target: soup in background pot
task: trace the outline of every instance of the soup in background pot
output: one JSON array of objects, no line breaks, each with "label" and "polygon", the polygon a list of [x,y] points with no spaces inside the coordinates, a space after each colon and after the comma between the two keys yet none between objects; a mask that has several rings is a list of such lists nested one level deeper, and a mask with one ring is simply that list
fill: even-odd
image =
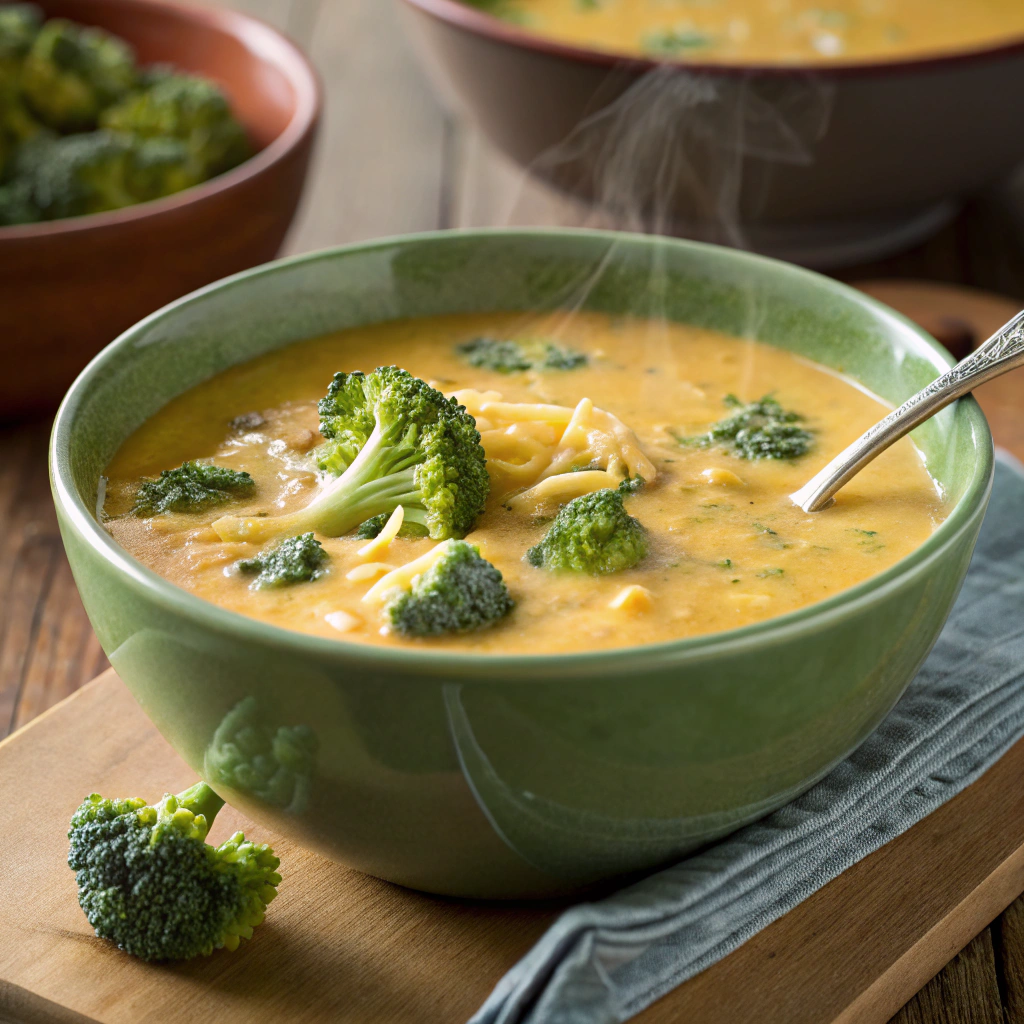
[{"label": "soup in background pot", "polygon": [[634,55],[705,62],[768,64],[826,64],[830,62],[871,62],[930,56],[988,47],[1024,36],[1024,4],[1017,0],[477,0],[471,4],[538,33],[569,44]]}]

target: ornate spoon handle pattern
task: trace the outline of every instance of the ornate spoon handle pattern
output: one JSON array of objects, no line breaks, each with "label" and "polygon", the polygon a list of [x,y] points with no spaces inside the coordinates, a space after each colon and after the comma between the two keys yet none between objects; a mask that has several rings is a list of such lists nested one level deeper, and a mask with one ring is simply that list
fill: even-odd
[{"label": "ornate spoon handle pattern", "polygon": [[970,355],[880,421],[829,463],[805,485],[791,495],[791,499],[806,512],[819,512],[834,504],[834,495],[867,464],[892,444],[943,408],[992,378],[1024,365],[1024,311],[1015,317]]}]

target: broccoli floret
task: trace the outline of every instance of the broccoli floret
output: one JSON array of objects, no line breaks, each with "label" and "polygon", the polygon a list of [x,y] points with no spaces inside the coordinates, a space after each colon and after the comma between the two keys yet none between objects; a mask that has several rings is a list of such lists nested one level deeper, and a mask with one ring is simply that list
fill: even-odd
[{"label": "broccoli floret", "polygon": [[459,345],[456,350],[471,366],[507,373],[529,370],[532,364],[516,341],[502,340],[481,337]]},{"label": "broccoli floret", "polygon": [[180,77],[180,72],[174,64],[167,62],[158,62],[140,67],[138,77],[138,89],[147,90],[159,82],[174,77]]},{"label": "broccoli floret", "polygon": [[16,145],[34,137],[45,131],[43,127],[29,112],[16,88],[11,88],[3,80],[2,70],[0,70],[0,141],[11,149]]},{"label": "broccoli floret", "polygon": [[254,589],[276,588],[302,582],[314,581],[324,575],[329,556],[311,532],[285,539],[269,550],[258,555],[251,559],[239,561],[236,566],[244,574],[258,574],[250,586]]},{"label": "broccoli floret", "polygon": [[214,782],[251,795],[265,802],[295,814],[302,813],[308,805],[318,746],[316,735],[307,725],[281,726],[275,730],[262,722],[256,698],[249,696],[237,704],[221,721],[205,754],[206,775]]},{"label": "broccoli floret", "polygon": [[23,92],[34,113],[48,126],[62,132],[85,131],[96,127],[101,111],[136,87],[137,73],[132,50],[124,41],[98,28],[83,27],[63,19],[50,19],[38,32],[22,64],[21,83]]},{"label": "broccoli floret", "polygon": [[163,73],[153,76],[152,84],[145,90],[134,93],[102,114],[101,125],[106,128],[147,138],[158,137],[176,138],[186,145],[189,156],[189,173],[199,180],[205,180],[235,167],[251,155],[252,149],[244,129],[232,114],[229,102],[217,85],[202,78]]},{"label": "broccoli floret", "polygon": [[587,364],[589,358],[583,353],[548,342],[533,340],[518,341],[479,337],[456,346],[456,350],[471,366],[503,373],[531,370],[571,370]]},{"label": "broccoli floret", "polygon": [[544,370],[572,370],[588,364],[589,360],[585,354],[569,348],[548,343],[543,345],[543,359],[534,359],[533,369]]},{"label": "broccoli floret", "polygon": [[132,514],[147,517],[166,512],[199,512],[236,498],[250,495],[255,490],[255,483],[248,473],[210,464],[188,461],[174,469],[162,471],[157,478],[144,481],[137,492]]},{"label": "broccoli floret", "polygon": [[532,565],[550,570],[567,570],[598,575],[608,574],[631,568],[647,556],[649,548],[646,530],[638,520],[628,514],[623,503],[623,496],[618,490],[602,489],[573,499],[561,509],[542,541],[527,552],[527,559]]},{"label": "broccoli floret", "polygon": [[755,402],[744,404],[733,394],[725,397],[725,404],[737,411],[715,424],[704,434],[693,437],[676,437],[681,444],[704,448],[716,446],[725,446],[738,456],[747,459],[794,459],[804,455],[810,450],[814,438],[810,432],[797,425],[803,418],[797,413],[784,410],[778,402],[769,395]]},{"label": "broccoli floret", "polygon": [[0,3],[0,57],[13,56],[24,56],[29,50],[44,21],[43,11],[36,5],[31,3]]},{"label": "broccoli floret", "polygon": [[[368,540],[377,537],[389,520],[390,515],[385,513],[371,518],[361,524],[355,534],[356,538]],[[397,536],[406,537],[427,537],[427,528],[419,523],[404,522]]]},{"label": "broccoli floret", "polygon": [[620,482],[617,489],[621,495],[626,496],[640,492],[646,485],[646,481],[642,475],[638,474],[636,476],[630,477],[628,476]]},{"label": "broccoli floret", "polygon": [[131,152],[127,175],[127,187],[137,202],[148,201],[176,193],[200,183],[204,179],[191,158],[186,144],[179,139],[169,138],[139,138],[132,140]]},{"label": "broccoli floret", "polygon": [[33,199],[31,186],[27,182],[18,180],[9,183],[0,187],[0,226],[11,226],[38,222],[41,218],[41,214]]},{"label": "broccoli floret", "polygon": [[359,372],[337,374],[326,399],[321,404],[321,431],[335,447],[332,458],[322,459],[332,472],[343,469],[304,510],[280,517],[222,518],[212,525],[224,540],[257,540],[289,533],[312,531],[331,537],[345,535],[376,515],[389,514],[402,504],[405,522],[421,526],[434,540],[466,535],[483,508],[489,489],[484,450],[473,418],[456,402],[398,367],[381,367],[367,375]]},{"label": "broccoli floret", "polygon": [[12,4],[0,4],[0,87],[9,84],[16,84],[20,74],[23,58],[29,52],[43,22],[42,10],[31,3],[14,3]]},{"label": "broccoli floret", "polygon": [[43,219],[51,220],[123,208],[137,202],[128,187],[131,150],[128,140],[105,132],[93,132],[59,138],[39,137],[20,147],[14,162],[14,178],[29,183],[33,200]]},{"label": "broccoli floret", "polygon": [[248,842],[240,831],[216,849],[205,842],[209,827],[225,802],[203,782],[175,796],[169,794],[153,806],[140,799],[106,799],[95,793],[87,798],[71,819],[68,865],[76,872],[79,901],[97,936],[114,941],[120,949],[146,960],[183,960],[221,948],[233,950],[259,925],[282,877],[276,872],[280,862],[267,845]]},{"label": "broccoli floret", "polygon": [[421,637],[473,631],[492,625],[511,611],[514,605],[500,572],[481,556],[477,547],[464,541],[449,541],[445,552],[423,573],[415,577],[409,590],[399,588],[385,597],[383,612],[386,621],[393,630],[406,636]]},{"label": "broccoli floret", "polygon": [[342,475],[362,449],[376,426],[376,411],[373,402],[367,400],[367,378],[361,373],[336,373],[325,396],[318,404],[321,434],[327,440],[316,450],[316,458],[319,468],[337,476]]},{"label": "broccoli floret", "polygon": [[38,133],[42,127],[27,109],[22,99],[20,82],[23,59],[31,45],[42,19],[39,9],[29,4],[0,5],[0,180],[4,175],[5,167],[9,162],[16,145]]}]

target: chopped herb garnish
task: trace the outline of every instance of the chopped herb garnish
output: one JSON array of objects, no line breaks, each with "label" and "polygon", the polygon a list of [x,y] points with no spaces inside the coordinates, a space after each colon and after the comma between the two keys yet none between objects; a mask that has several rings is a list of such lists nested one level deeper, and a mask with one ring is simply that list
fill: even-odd
[{"label": "chopped herb garnish", "polygon": [[756,574],[758,578],[766,578],[784,575],[784,569],[780,568],[768,568]]},{"label": "chopped herb garnish", "polygon": [[716,41],[714,37],[706,33],[691,29],[665,29],[647,34],[642,41],[642,47],[645,52],[654,56],[676,56],[712,46]]},{"label": "chopped herb garnish", "polygon": [[885,544],[883,542],[874,540],[878,535],[877,531],[858,529],[860,528],[854,528],[849,531],[863,538],[856,543],[864,550],[864,553],[873,553],[884,548]]}]

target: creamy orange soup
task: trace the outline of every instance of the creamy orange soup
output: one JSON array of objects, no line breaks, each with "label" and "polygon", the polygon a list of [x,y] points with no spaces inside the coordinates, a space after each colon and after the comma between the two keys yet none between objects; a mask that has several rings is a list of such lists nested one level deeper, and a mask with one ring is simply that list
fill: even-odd
[{"label": "creamy orange soup", "polygon": [[469,0],[474,5],[560,41],[613,52],[699,61],[797,64],[880,60],[946,53],[984,47],[1024,35],[1024,4],[1019,0]]},{"label": "creamy orange soup", "polygon": [[[731,629],[783,614],[836,594],[884,570],[922,544],[945,516],[944,502],[912,442],[901,440],[847,485],[830,511],[809,516],[794,506],[787,496],[887,410],[882,403],[836,373],[779,349],[687,326],[615,319],[590,314],[525,322],[521,315],[495,314],[401,321],[303,342],[226,371],[172,401],[127,439],[108,469],[104,524],[123,546],[164,578],[208,601],[277,626],[344,641],[497,653],[561,652],[646,644]],[[388,632],[364,596],[380,575],[432,549],[433,540],[398,537],[381,550],[361,554],[367,541],[348,536],[320,538],[330,558],[324,577],[275,590],[254,590],[235,564],[261,550],[258,544],[221,541],[210,525],[223,514],[274,515],[304,507],[321,485],[310,454],[319,442],[317,404],[335,371],[400,365],[449,394],[466,388],[499,392],[503,401],[574,407],[585,397],[626,424],[657,476],[625,505],[649,532],[650,554],[634,568],[602,577],[550,571],[528,564],[523,555],[550,527],[547,518],[505,507],[519,484],[488,464],[493,480],[489,502],[467,538],[500,570],[517,605],[509,616],[487,630],[413,641]],[[791,461],[742,459],[724,447],[693,447],[677,440],[700,433],[729,412],[723,400],[731,392],[748,402],[768,393],[799,414],[813,438],[810,453]],[[249,472],[257,483],[252,497],[202,514],[165,513],[142,519],[130,513],[141,480],[194,458]],[[516,337],[550,337],[587,355],[589,364],[572,370],[500,372],[471,367],[455,346],[479,336]],[[257,413],[233,428],[232,419]]]}]

